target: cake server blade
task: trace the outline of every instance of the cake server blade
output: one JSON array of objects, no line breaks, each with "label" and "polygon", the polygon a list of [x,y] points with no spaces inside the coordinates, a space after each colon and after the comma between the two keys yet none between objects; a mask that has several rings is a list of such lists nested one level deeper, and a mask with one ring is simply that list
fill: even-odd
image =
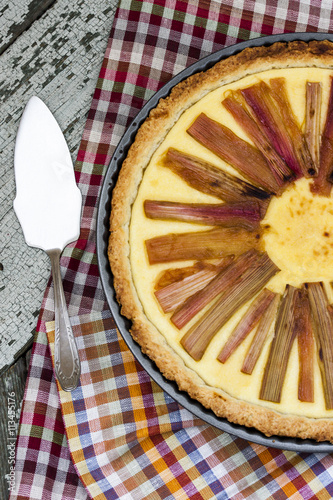
[{"label": "cake server blade", "polygon": [[54,355],[56,375],[61,386],[65,390],[70,391],[77,387],[80,375],[80,363],[77,347],[70,323],[61,279],[59,259],[62,251],[67,244],[78,239],[80,231],[80,225],[82,198],[75,181],[73,165],[68,147],[59,125],[46,105],[35,95],[28,102],[21,119],[16,139],[14,161],[16,188],[16,197],[14,201],[14,209],[21,224],[26,243],[30,246],[40,248],[50,256],[54,286],[55,320],[55,350]]}]

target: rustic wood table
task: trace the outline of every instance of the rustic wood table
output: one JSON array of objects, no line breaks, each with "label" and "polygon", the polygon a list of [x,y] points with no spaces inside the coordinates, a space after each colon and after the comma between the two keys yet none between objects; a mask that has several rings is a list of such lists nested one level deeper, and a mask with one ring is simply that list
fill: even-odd
[{"label": "rustic wood table", "polygon": [[8,438],[8,426],[11,419],[11,398],[15,400],[15,424],[18,425],[32,342],[43,294],[50,274],[50,266],[47,255],[41,251],[27,246],[13,208],[15,192],[13,161],[14,144],[20,118],[28,100],[33,94],[42,98],[54,114],[67,140],[73,161],[76,157],[81,137],[102,61],[118,0],[0,0],[0,99],[1,104],[0,127],[1,174],[0,179],[0,284],[1,299],[0,320],[0,441],[2,445],[0,451],[0,499],[8,499],[8,480],[9,460],[7,448]]}]

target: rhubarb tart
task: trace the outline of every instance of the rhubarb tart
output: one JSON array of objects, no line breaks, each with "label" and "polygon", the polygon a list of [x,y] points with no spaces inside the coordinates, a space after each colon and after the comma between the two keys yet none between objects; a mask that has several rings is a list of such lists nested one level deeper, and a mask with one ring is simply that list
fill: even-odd
[{"label": "rhubarb tart", "polygon": [[302,42],[298,41],[248,49],[219,62],[205,72],[194,74],[174,87],[168,97],[160,101],[140,128],[123,164],[113,193],[110,224],[109,259],[122,314],[131,320],[131,334],[166,378],[176,381],[179,388],[221,417],[235,423],[255,428],[265,434],[333,441],[333,73],[333,45],[327,41]]}]

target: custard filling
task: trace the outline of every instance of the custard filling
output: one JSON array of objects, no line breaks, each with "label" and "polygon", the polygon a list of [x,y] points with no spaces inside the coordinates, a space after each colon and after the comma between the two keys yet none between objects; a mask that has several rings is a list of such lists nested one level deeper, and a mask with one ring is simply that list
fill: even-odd
[{"label": "custard filling", "polygon": [[[298,377],[299,367],[297,341],[293,345],[283,386],[282,397],[279,403],[259,400],[260,387],[274,330],[272,325],[252,375],[243,374],[240,369],[255,332],[251,333],[223,365],[215,358],[249,305],[242,306],[213,338],[200,361],[193,360],[179,343],[184,333],[178,329],[170,322],[170,315],[164,313],[154,295],[154,284],[162,271],[171,267],[183,267],[194,262],[175,262],[150,265],[147,257],[145,241],[158,235],[206,230],[199,224],[148,219],[143,211],[144,200],[151,199],[193,203],[218,203],[217,199],[190,187],[178,176],[163,166],[161,159],[170,147],[195,155],[239,177],[233,168],[187,134],[186,130],[203,110],[210,118],[225,124],[244,140],[250,141],[241,128],[221,104],[224,97],[232,90],[249,86],[260,80],[267,81],[275,77],[285,77],[290,101],[300,123],[304,123],[306,81],[322,81],[323,110],[328,99],[330,71],[324,69],[296,68],[292,69],[272,70],[257,75],[253,75],[209,93],[184,113],[169,132],[150,160],[145,172],[133,207],[130,230],[131,266],[136,289],[146,315],[161,333],[172,348],[208,385],[221,389],[234,398],[272,408],[282,413],[308,416],[316,418],[332,416],[332,411],[325,408],[321,376],[318,363],[314,362],[314,375],[315,395],[313,403],[305,403],[298,400]],[[333,278],[333,202],[331,198],[313,195],[309,187],[311,180],[302,178],[288,186],[281,195],[272,197],[266,214],[261,224],[265,249],[272,260],[281,271],[266,285],[272,292],[282,293],[287,283],[298,288],[302,283],[323,281],[331,302],[332,296],[330,284]],[[189,329],[197,317],[188,324]],[[206,307],[199,315],[205,314]]]}]

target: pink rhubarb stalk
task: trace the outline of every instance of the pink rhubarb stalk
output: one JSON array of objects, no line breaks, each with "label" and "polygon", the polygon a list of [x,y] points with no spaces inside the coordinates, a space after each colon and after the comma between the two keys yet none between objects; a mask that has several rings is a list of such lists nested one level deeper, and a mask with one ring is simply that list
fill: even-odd
[{"label": "pink rhubarb stalk", "polygon": [[189,155],[173,148],[169,148],[163,160],[163,165],[171,170],[179,176],[190,186],[199,191],[215,197],[229,203],[237,203],[252,200],[259,202],[261,206],[267,206],[270,197],[269,193],[239,178],[234,176],[211,164],[202,160],[195,156]]},{"label": "pink rhubarb stalk", "polygon": [[223,101],[223,104],[230,113],[261,152],[265,158],[268,165],[273,174],[278,185],[281,187],[294,178],[294,176],[292,172],[281,157],[272,146],[251,114],[244,99],[239,91],[231,92]]},{"label": "pink rhubarb stalk", "polygon": [[223,228],[221,227],[208,230],[182,233],[173,233],[155,237],[145,241],[149,262],[150,264],[186,260],[205,260],[222,258],[228,255],[239,255],[248,249],[261,247],[261,231],[249,231],[240,227],[236,228]]},{"label": "pink rhubarb stalk", "polygon": [[280,303],[277,316],[274,335],[265,369],[260,392],[260,399],[277,403],[281,401],[282,390],[291,350],[295,338],[294,315],[297,292],[297,288],[287,285],[285,293]]},{"label": "pink rhubarb stalk", "polygon": [[237,310],[254,297],[268,282],[279,270],[275,264],[271,261],[266,253],[260,255],[256,262],[249,266],[239,279],[238,279],[222,294],[193,326],[188,331],[181,340],[181,344],[193,359],[197,360],[201,359],[213,337],[218,332]]},{"label": "pink rhubarb stalk", "polygon": [[298,342],[299,370],[298,399],[304,402],[314,402],[314,367],[315,345],[311,320],[311,315],[309,297],[305,288],[299,290],[296,302],[295,315],[295,329]]},{"label": "pink rhubarb stalk", "polygon": [[217,358],[221,363],[225,363],[231,355],[249,334],[259,322],[263,314],[266,310],[276,294],[267,289],[264,289],[253,302],[248,309],[229,337],[226,343]]},{"label": "pink rhubarb stalk", "polygon": [[309,283],[305,285],[308,290],[312,319],[313,319],[313,329],[318,351],[318,361],[321,373],[324,391],[324,396],[327,409],[333,409],[333,334],[333,321],[329,309],[328,299],[322,283]]},{"label": "pink rhubarb stalk", "polygon": [[258,252],[254,250],[250,250],[240,256],[228,267],[220,272],[209,284],[183,304],[183,306],[176,311],[171,318],[171,320],[179,330],[182,328],[197,314],[208,304],[220,294],[225,291],[237,281],[248,268],[250,266],[257,262],[259,258]]},{"label": "pink rhubarb stalk", "polygon": [[320,156],[320,149],[321,135],[320,131],[321,125],[320,119],[321,111],[321,103],[322,87],[320,82],[307,82],[306,89],[306,112],[305,135],[310,153],[312,157],[315,171],[314,175],[318,175]]},{"label": "pink rhubarb stalk", "polygon": [[270,82],[273,97],[278,105],[284,126],[291,140],[295,156],[305,177],[312,177],[316,172],[313,160],[309,150],[305,136],[302,132],[300,125],[292,109],[287,93],[285,82],[285,78],[272,78]]},{"label": "pink rhubarb stalk", "polygon": [[256,332],[249,349],[245,357],[241,370],[242,372],[250,375],[253,371],[261,353],[268,335],[269,331],[274,320],[276,316],[277,309],[280,299],[281,298],[279,294],[275,294],[275,295],[268,306],[266,310],[263,314],[259,322]]},{"label": "pink rhubarb stalk", "polygon": [[198,272],[208,268],[215,269],[215,264],[206,263],[202,261],[198,261],[192,265],[166,269],[159,275],[155,283],[155,290],[158,290],[171,284],[181,280]]},{"label": "pink rhubarb stalk", "polygon": [[155,295],[165,314],[173,311],[184,303],[187,299],[206,286],[220,271],[228,266],[232,262],[233,258],[230,256],[224,259],[219,265],[209,265],[203,266],[194,273],[172,283],[155,291]]},{"label": "pink rhubarb stalk", "polygon": [[163,201],[145,200],[144,205],[145,216],[154,219],[173,220],[214,226],[233,227],[242,227],[248,230],[253,230],[258,227],[261,219],[261,211],[259,203],[252,201],[246,201],[241,203],[223,204],[205,204],[183,203]]},{"label": "pink rhubarb stalk", "polygon": [[279,191],[279,187],[263,156],[258,149],[242,139],[224,125],[210,118],[202,112],[187,131],[196,140],[232,166],[250,182],[255,185],[271,193],[275,193]]},{"label": "pink rhubarb stalk", "polygon": [[297,158],[295,154],[292,141],[286,129],[280,112],[277,104],[273,98],[271,90],[269,86],[262,81],[247,88],[241,90],[241,92],[252,111],[258,125],[269,141],[272,146],[277,152],[293,172],[296,178],[300,178],[303,174]]},{"label": "pink rhubarb stalk", "polygon": [[330,93],[324,129],[322,133],[320,152],[320,158],[318,175],[314,180],[311,188],[313,192],[325,196],[330,196],[332,186],[331,181],[332,181],[333,157],[333,77],[331,77]]}]

